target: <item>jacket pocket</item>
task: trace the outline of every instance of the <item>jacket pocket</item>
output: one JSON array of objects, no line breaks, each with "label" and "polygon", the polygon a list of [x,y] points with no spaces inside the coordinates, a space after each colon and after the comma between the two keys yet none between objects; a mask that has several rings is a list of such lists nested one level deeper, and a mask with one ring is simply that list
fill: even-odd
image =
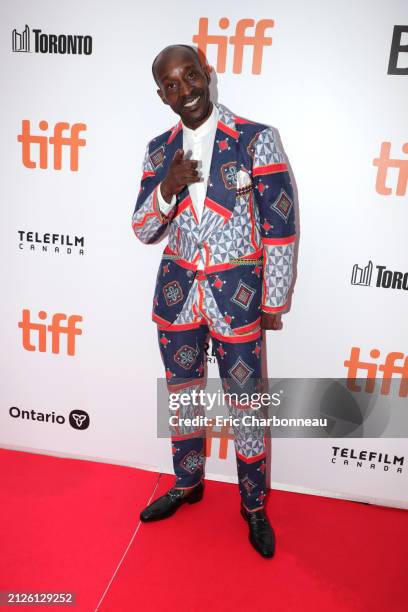
[{"label": "jacket pocket", "polygon": [[176,260],[164,257],[160,264],[157,276],[154,296],[153,301],[153,319],[158,323],[164,326],[173,323],[181,311],[191,288],[190,278],[186,269],[176,263]]},{"label": "jacket pocket", "polygon": [[219,309],[226,319],[232,329],[243,328],[254,325],[260,316],[261,312],[262,288],[262,260],[257,260],[254,262],[241,260],[241,262],[228,270],[208,275],[213,295]]}]

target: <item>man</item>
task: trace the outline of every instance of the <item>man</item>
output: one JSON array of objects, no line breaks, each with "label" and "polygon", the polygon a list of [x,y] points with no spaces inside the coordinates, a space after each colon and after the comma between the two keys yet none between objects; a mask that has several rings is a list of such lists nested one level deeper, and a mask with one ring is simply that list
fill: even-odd
[{"label": "man", "polygon": [[[224,390],[250,393],[259,388],[261,375],[262,329],[279,329],[278,315],[286,308],[292,275],[295,228],[293,192],[286,163],[273,128],[238,117],[221,104],[211,102],[209,88],[211,69],[194,48],[184,45],[172,45],[162,50],[154,60],[152,70],[161,100],[181,118],[176,125],[148,143],[144,159],[141,186],[132,219],[132,227],[137,237],[146,244],[154,243],[168,230],[168,244],[165,248],[157,277],[152,316],[158,327],[158,340],[165,368],[169,391],[186,391],[191,394],[205,384],[204,349],[207,333],[211,338]],[[266,478],[265,441],[263,429],[243,426],[242,417],[252,406],[238,401],[228,406],[230,414],[237,418],[238,425],[234,425],[235,445],[242,515],[249,525],[249,541],[263,557],[273,557],[275,545],[274,533],[265,513]],[[205,430],[199,427],[180,427],[170,428],[176,484],[170,490],[143,510],[140,519],[145,522],[162,519],[172,515],[182,504],[199,502],[203,495],[204,449]],[[182,413],[192,416],[198,413],[192,402]]]}]

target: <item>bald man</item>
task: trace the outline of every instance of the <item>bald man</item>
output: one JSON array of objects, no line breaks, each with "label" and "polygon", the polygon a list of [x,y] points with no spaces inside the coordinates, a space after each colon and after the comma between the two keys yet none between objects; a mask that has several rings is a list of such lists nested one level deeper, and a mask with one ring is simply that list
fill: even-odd
[{"label": "bald man", "polygon": [[160,52],[153,62],[152,69],[159,97],[180,118],[177,124],[148,143],[144,159],[141,185],[132,219],[133,232],[145,244],[154,243],[167,233],[168,237],[157,276],[152,317],[157,325],[158,337],[169,393],[186,394],[192,400],[186,405],[179,405],[177,425],[170,426],[174,470],[176,477],[175,486],[144,509],[139,517],[145,522],[164,519],[174,514],[181,505],[196,503],[203,498],[205,428],[184,426],[182,417],[197,415],[201,410],[193,403],[194,393],[205,387],[205,346],[210,336],[224,391],[238,400],[229,402],[228,409],[234,420],[234,438],[242,516],[248,522],[250,543],[264,558],[272,558],[275,548],[275,535],[265,512],[266,480],[265,432],[262,427],[246,425],[244,418],[254,407],[252,400],[243,401],[261,389],[262,330],[280,330],[280,313],[286,309],[292,277],[295,230],[293,191],[284,155],[279,146],[274,128],[238,117],[220,103],[211,102],[209,89],[211,69],[194,48],[186,45],[171,45]]}]

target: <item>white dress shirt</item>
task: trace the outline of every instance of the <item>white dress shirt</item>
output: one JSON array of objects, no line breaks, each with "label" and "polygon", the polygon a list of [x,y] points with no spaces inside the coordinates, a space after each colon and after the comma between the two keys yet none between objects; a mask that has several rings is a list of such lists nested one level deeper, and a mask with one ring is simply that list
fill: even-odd
[{"label": "white dress shirt", "polygon": [[[219,112],[214,103],[212,111],[204,123],[194,130],[189,128],[182,123],[184,159],[191,159],[198,160],[197,169],[202,181],[192,183],[188,186],[194,208],[199,222],[201,220],[207,188],[207,184],[209,175],[215,136],[218,120]],[[168,215],[176,203],[176,195],[173,195],[170,203],[166,202],[161,193],[161,183],[157,192],[159,208],[164,215]],[[200,257],[198,265],[198,269],[203,269],[203,265]]]}]

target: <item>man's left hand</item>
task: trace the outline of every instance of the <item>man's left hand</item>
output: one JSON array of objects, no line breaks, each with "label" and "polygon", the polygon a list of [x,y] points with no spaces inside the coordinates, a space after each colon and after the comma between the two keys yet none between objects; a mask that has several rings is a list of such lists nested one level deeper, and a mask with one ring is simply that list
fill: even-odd
[{"label": "man's left hand", "polygon": [[268,330],[278,330],[282,329],[283,325],[281,319],[281,315],[272,314],[263,312],[261,316],[261,328]]}]

